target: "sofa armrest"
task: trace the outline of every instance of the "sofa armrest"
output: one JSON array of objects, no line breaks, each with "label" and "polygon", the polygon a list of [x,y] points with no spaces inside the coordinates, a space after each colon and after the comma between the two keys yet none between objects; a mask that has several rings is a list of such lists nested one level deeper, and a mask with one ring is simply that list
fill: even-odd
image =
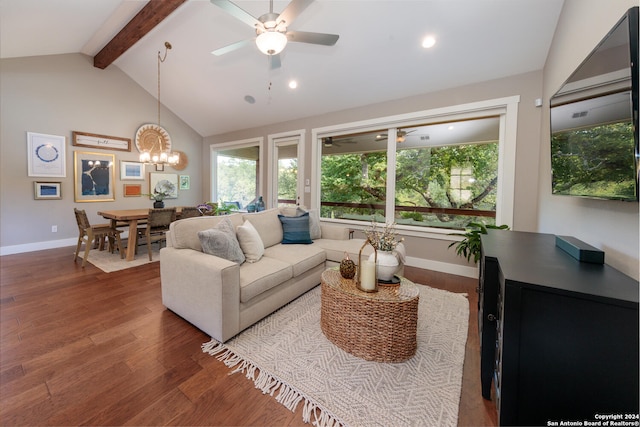
[{"label": "sofa armrest", "polygon": [[239,264],[218,257],[190,249],[178,249],[171,247],[165,247],[160,250],[160,264],[162,299],[164,305],[171,310],[217,340],[223,342],[240,332],[239,307],[240,301]]},{"label": "sofa armrest", "polygon": [[320,224],[321,229],[321,233],[322,239],[343,240],[349,240],[349,228],[344,226],[332,224]]}]

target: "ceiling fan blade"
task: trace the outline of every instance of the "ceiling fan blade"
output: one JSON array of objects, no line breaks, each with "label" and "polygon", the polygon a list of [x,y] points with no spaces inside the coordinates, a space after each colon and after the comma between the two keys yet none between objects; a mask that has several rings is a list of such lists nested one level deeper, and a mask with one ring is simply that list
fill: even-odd
[{"label": "ceiling fan blade", "polygon": [[219,56],[233,51],[241,48],[247,45],[252,43],[255,39],[246,39],[248,40],[243,40],[223,47],[212,51],[211,53],[214,55]]},{"label": "ceiling fan blade", "polygon": [[328,46],[332,46],[336,43],[339,38],[339,35],[321,33],[298,31],[287,31],[286,34],[288,41],[315,44]]},{"label": "ceiling fan blade", "polygon": [[278,54],[274,55],[269,55],[270,69],[272,69],[273,70],[281,67],[281,62],[280,55]]},{"label": "ceiling fan blade", "polygon": [[244,10],[235,4],[228,0],[210,0],[212,4],[213,4],[221,8],[231,15],[253,28],[261,27],[263,25],[260,21]]},{"label": "ceiling fan blade", "polygon": [[306,9],[314,0],[292,0],[282,13],[278,16],[277,23],[284,21],[285,25],[286,26],[290,25],[294,19]]}]

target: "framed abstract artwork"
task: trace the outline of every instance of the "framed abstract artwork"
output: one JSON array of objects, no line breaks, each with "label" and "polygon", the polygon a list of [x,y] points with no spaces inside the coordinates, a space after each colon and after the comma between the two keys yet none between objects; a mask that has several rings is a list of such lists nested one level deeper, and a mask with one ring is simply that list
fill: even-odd
[{"label": "framed abstract artwork", "polygon": [[142,194],[142,184],[123,184],[123,196],[126,197],[140,197]]},{"label": "framed abstract artwork", "polygon": [[34,184],[34,198],[37,200],[51,200],[62,199],[61,190],[61,182],[45,182],[36,181]]},{"label": "framed abstract artwork", "polygon": [[120,160],[120,180],[144,180],[144,163],[131,161],[126,161]]},{"label": "framed abstract artwork", "polygon": [[114,186],[115,178],[115,156],[112,154],[108,154],[74,151],[74,176],[75,202],[90,202],[111,201],[115,201],[115,190]]},{"label": "framed abstract artwork", "polygon": [[66,177],[65,136],[50,135],[30,132],[27,132],[27,138],[28,152],[27,156],[28,166],[28,176],[37,177]]}]

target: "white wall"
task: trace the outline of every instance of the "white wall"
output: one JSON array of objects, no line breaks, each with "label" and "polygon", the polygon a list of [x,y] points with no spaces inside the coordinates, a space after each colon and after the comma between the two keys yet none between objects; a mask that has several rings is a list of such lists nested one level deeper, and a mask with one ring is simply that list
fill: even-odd
[{"label": "white wall", "polygon": [[637,0],[566,0],[558,24],[544,70],[544,95],[545,103],[540,146],[539,201],[539,231],[548,233],[574,236],[589,244],[605,251],[605,262],[637,280],[640,275],[639,203],[590,200],[572,197],[551,195],[549,110],[548,100],[579,65],[629,8],[638,5]]},{"label": "white wall", "polygon": [[[349,110],[333,112],[329,114],[225,134],[205,137],[202,154],[204,161],[204,191],[210,195],[210,171],[208,167],[210,160],[210,145],[215,144],[252,138],[261,137],[266,141],[268,135],[300,129],[306,129],[305,166],[305,179],[310,179],[311,185],[315,185],[314,178],[311,174],[311,130],[315,128],[437,108],[512,96],[519,96],[518,118],[514,220],[513,230],[536,231],[537,225],[537,205],[538,183],[537,178],[540,137],[541,108],[535,107],[535,99],[541,97],[542,89],[542,72],[538,71],[462,87],[435,92]],[[410,260],[409,265],[462,275],[477,276],[475,265],[467,263],[465,259],[458,257],[453,249],[447,249],[453,238],[445,235],[435,235],[430,238],[407,237],[405,243]],[[305,194],[304,204],[310,206],[309,194]],[[267,179],[265,170],[262,179]]]},{"label": "white wall", "polygon": [[[96,214],[99,210],[153,207],[146,197],[122,197],[123,183],[119,178],[119,160],[136,161],[139,156],[134,144],[135,132],[141,124],[157,122],[157,100],[113,65],[104,70],[93,68],[92,58],[79,54],[69,54],[13,59],[2,59],[0,63],[0,254],[6,254],[75,244],[78,234],[73,211],[74,206],[86,210],[92,223],[106,222]],[[74,198],[73,167],[73,154],[76,150],[116,155],[115,202],[75,203]],[[162,125],[171,135],[173,148],[185,152],[190,161],[186,169],[179,172],[167,167],[165,173],[191,175],[191,189],[179,192],[178,199],[166,200],[166,206],[194,205],[202,201],[201,169],[200,152],[203,138],[174,115],[163,108]],[[66,140],[66,178],[46,178],[28,177],[26,132],[32,132],[64,136]],[[72,146],[72,131],[132,138],[132,152],[104,150]],[[62,181],[62,200],[34,200],[33,181]],[[143,192],[149,193],[148,173],[152,168],[146,167],[146,181],[127,181],[127,183],[143,183]],[[57,234],[51,231],[52,225],[58,225]]]}]

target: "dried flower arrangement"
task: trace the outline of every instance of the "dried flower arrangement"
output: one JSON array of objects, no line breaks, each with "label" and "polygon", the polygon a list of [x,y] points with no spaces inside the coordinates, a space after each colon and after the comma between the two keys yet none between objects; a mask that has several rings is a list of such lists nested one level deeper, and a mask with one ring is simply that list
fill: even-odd
[{"label": "dried flower arrangement", "polygon": [[377,250],[384,251],[393,251],[400,242],[401,242],[405,239],[403,238],[398,239],[395,227],[396,223],[386,223],[383,227],[379,227],[375,221],[372,220],[371,227],[364,230],[364,233],[371,243]]}]

